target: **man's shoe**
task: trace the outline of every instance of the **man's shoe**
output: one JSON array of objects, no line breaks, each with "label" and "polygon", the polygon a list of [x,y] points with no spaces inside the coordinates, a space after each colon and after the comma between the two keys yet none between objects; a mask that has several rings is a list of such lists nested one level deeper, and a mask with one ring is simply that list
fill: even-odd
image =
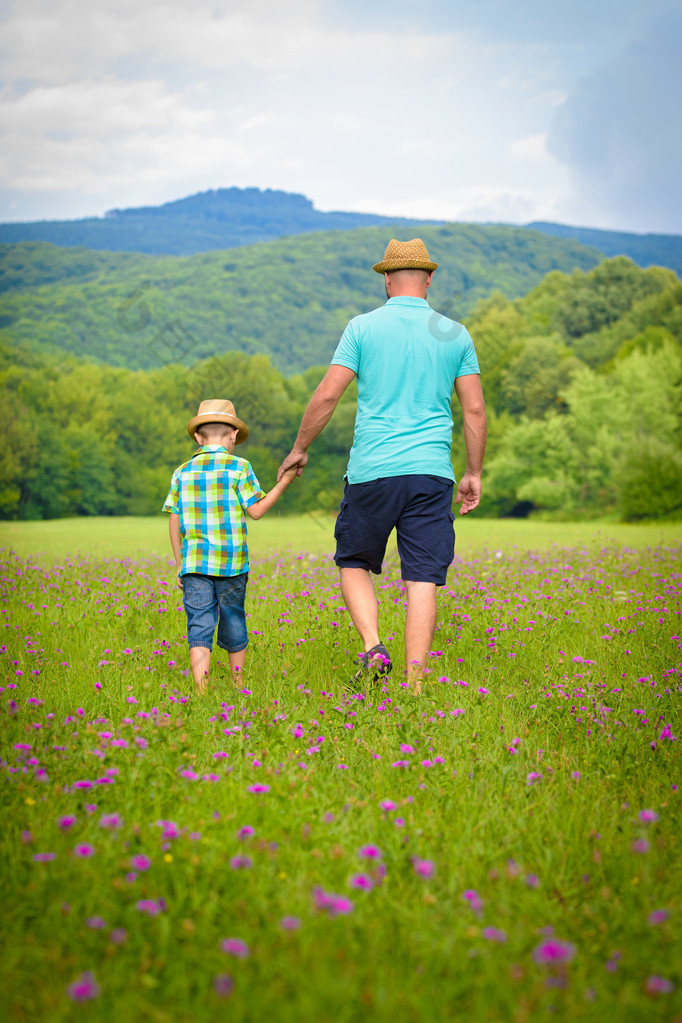
[{"label": "man's shoe", "polygon": [[380,676],[389,674],[392,670],[392,664],[389,653],[384,644],[380,642],[368,651],[360,653],[358,657],[359,668],[349,680],[347,686],[354,688],[366,681],[376,682]]}]

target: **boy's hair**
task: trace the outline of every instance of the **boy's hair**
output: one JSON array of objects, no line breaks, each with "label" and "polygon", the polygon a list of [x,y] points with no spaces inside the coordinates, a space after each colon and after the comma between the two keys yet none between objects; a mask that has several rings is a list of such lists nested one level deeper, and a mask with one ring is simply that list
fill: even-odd
[{"label": "boy's hair", "polygon": [[201,424],[196,431],[204,442],[209,442],[213,440],[219,440],[235,432],[238,428],[221,422],[210,422]]}]

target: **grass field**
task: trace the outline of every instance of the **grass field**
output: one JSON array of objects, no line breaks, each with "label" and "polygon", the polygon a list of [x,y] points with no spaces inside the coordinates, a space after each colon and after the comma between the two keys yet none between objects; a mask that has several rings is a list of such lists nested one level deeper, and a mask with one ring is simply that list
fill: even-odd
[{"label": "grass field", "polygon": [[[169,553],[168,516],[142,517],[57,519],[43,522],[0,522],[0,548],[10,548],[22,555],[39,555],[46,559],[62,558],[65,554],[129,557]],[[610,542],[637,549],[663,544],[682,543],[682,523],[635,525],[611,523],[553,523],[530,520],[486,520],[459,516],[456,522],[458,555],[473,549],[547,548],[556,544],[560,546],[597,545]],[[257,555],[288,551],[322,554],[334,552],[334,517],[319,513],[301,516],[279,516],[272,514],[259,522],[249,523],[249,542],[251,551]]]},{"label": "grass field", "polygon": [[0,940],[0,1018],[10,1021],[201,1023],[214,1020],[415,1023],[531,1023],[545,1019],[661,1023],[682,1020],[682,834],[680,744],[682,682],[679,529],[463,521],[457,557],[441,592],[430,678],[419,698],[404,686],[401,644],[405,592],[393,553],[377,583],[382,634],[394,657],[394,674],[354,694],[345,687],[358,646],[330,558],[332,522],[269,518],[252,526],[247,670],[237,691],[217,653],[208,696],[196,697],[188,674],[184,616],[169,563],[164,519],[5,524],[2,531],[2,688],[0,877],[4,901]]}]

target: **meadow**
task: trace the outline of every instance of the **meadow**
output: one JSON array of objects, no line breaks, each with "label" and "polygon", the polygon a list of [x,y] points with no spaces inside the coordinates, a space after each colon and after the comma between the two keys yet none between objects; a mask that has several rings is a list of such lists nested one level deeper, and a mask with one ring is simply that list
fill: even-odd
[{"label": "meadow", "polygon": [[196,697],[188,673],[183,613],[161,520],[98,520],[5,524],[0,535],[3,599],[0,877],[3,901],[0,1014],[11,1021],[265,1021],[530,1021],[545,1020],[682,1021],[680,742],[682,537],[678,528],[462,522],[455,561],[439,597],[439,619],[428,682],[417,697],[404,684],[401,647],[405,592],[392,550],[377,584],[383,638],[394,656],[393,676],[355,693],[346,686],[358,646],[329,553],[331,526],[323,517],[273,518],[249,532],[253,551],[247,607],[251,641],[242,686],[234,688],[218,651],[207,697]]}]

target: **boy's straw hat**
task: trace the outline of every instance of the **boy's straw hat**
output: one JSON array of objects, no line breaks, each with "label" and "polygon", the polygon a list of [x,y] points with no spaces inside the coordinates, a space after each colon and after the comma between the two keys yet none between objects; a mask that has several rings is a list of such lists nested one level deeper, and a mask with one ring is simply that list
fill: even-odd
[{"label": "boy's straw hat", "polygon": [[196,416],[189,420],[187,427],[188,434],[193,440],[195,433],[199,427],[208,423],[223,423],[239,429],[235,443],[239,444],[246,440],[249,432],[245,423],[236,416],[234,405],[231,401],[224,399],[208,399],[201,402]]},{"label": "boy's straw hat", "polygon": [[373,266],[374,271],[381,274],[403,269],[419,269],[429,271],[433,271],[438,268],[438,264],[432,261],[424,244],[420,237],[404,242],[400,242],[394,239],[390,240],[385,251],[384,259]]}]

